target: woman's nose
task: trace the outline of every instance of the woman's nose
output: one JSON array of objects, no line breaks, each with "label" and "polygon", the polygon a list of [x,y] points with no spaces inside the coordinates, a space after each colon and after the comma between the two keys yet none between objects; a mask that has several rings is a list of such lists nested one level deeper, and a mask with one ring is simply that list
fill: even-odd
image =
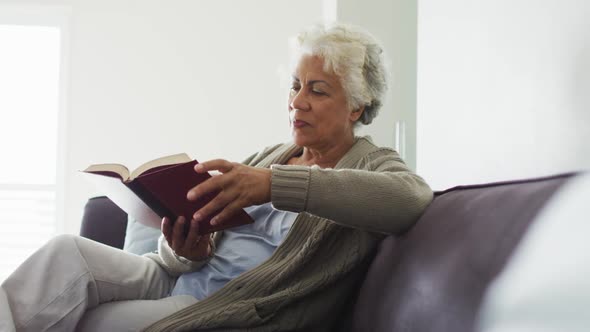
[{"label": "woman's nose", "polygon": [[309,110],[310,108],[310,104],[304,91],[301,89],[301,90],[292,92],[289,105],[291,109],[305,110]]}]

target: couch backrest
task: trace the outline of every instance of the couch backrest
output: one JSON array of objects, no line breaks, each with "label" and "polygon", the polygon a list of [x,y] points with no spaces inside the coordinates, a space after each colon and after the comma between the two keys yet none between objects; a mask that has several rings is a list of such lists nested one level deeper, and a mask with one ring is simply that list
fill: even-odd
[{"label": "couch backrest", "polygon": [[501,271],[510,255],[529,225],[541,208],[557,189],[573,175],[565,174],[553,177],[473,186],[456,187],[436,194],[435,199],[414,227],[400,238],[388,237],[382,242],[365,278],[353,310],[352,331],[381,331],[460,332],[473,330],[476,317],[484,292],[495,276]]},{"label": "couch backrest", "polygon": [[121,249],[124,245],[127,223],[127,214],[105,196],[100,196],[89,199],[85,206],[81,224],[80,235],[87,238]]}]

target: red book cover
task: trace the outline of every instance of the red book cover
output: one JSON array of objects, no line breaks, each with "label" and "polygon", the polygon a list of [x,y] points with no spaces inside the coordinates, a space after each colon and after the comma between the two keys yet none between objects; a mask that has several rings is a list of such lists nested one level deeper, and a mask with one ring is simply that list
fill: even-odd
[{"label": "red book cover", "polygon": [[[196,159],[192,161],[152,167],[145,170],[133,178],[118,169],[123,166],[118,165],[112,170],[108,169],[114,164],[94,165],[82,171],[90,175],[90,179],[116,204],[139,222],[152,227],[160,228],[162,217],[168,217],[174,222],[179,216],[183,216],[190,222],[194,213],[214,198],[216,193],[201,197],[195,201],[190,201],[185,197],[190,189],[211,177],[208,173],[195,173],[194,166],[198,163]],[[211,216],[199,222],[199,234],[205,234],[254,222],[254,221],[243,209],[231,219],[221,225],[211,226],[210,222]]]}]

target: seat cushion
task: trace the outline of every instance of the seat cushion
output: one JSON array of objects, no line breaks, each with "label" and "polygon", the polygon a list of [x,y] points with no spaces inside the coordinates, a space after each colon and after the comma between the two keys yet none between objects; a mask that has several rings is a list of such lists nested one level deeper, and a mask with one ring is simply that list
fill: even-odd
[{"label": "seat cushion", "polygon": [[573,175],[565,174],[553,177],[470,186],[462,186],[436,193],[434,201],[412,229],[399,238],[388,237],[381,244],[361,288],[353,313],[352,331],[420,331],[453,332],[472,331],[478,310],[484,293],[490,282],[502,269],[511,253],[538,212],[557,189]]}]

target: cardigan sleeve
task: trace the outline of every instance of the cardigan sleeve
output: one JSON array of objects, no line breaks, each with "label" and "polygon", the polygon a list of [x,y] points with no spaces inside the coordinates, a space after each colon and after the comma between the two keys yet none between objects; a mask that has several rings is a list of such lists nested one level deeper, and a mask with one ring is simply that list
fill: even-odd
[{"label": "cardigan sleeve", "polygon": [[324,169],[314,166],[272,165],[271,194],[271,202],[276,209],[298,212],[307,212],[328,219],[345,226],[382,233],[398,233],[407,229],[415,222],[432,200],[433,192],[423,179],[408,168],[395,151],[383,148],[368,154],[352,169]]},{"label": "cardigan sleeve", "polygon": [[162,267],[172,276],[178,276],[184,273],[198,270],[208,262],[214,255],[217,244],[221,238],[222,234],[221,232],[215,232],[210,240],[211,250],[209,257],[200,261],[192,261],[177,255],[169,245],[162,234],[158,240],[158,252],[145,254],[144,256],[149,258],[157,262]]}]

